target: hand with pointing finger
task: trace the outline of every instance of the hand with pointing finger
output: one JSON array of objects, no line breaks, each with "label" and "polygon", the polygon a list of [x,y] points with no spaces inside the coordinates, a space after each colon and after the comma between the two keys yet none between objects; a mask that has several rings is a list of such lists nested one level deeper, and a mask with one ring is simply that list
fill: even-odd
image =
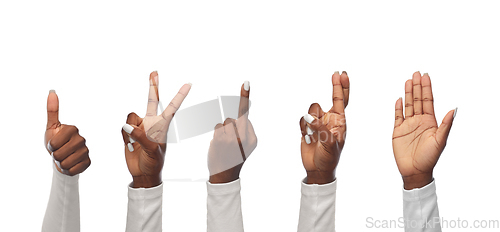
[{"label": "hand with pointing finger", "polygon": [[90,166],[91,162],[89,156],[89,151],[85,143],[86,143],[85,139],[80,135],[77,127],[70,125],[61,124],[58,117],[59,107],[59,100],[55,91],[51,90],[47,100],[47,123],[44,140],[48,151],[52,156],[56,165],[57,170],[62,173],[71,176],[73,176],[83,172]]},{"label": "hand with pointing finger", "polygon": [[210,175],[209,182],[213,184],[224,183],[228,183],[238,179],[243,164],[257,146],[257,139],[252,125],[248,118],[249,110],[249,100],[250,86],[247,80],[241,87],[239,108],[238,113],[238,119],[227,118],[223,124],[218,124],[215,126],[213,139],[210,144],[208,155],[208,166]]},{"label": "hand with pointing finger", "polygon": [[177,94],[172,100],[166,109],[160,115],[156,115],[159,101],[159,93],[158,89],[159,83],[158,73],[155,71],[150,74],[149,82],[150,84],[146,117],[142,118],[134,113],[129,113],[126,123],[122,129],[122,133],[125,146],[125,156],[128,168],[133,178],[132,188],[148,188],[160,185],[162,181],[161,178],[161,173],[164,163],[164,158],[166,150],[167,133],[171,120],[190,90],[192,84],[187,84],[183,85]]},{"label": "hand with pointing finger", "polygon": [[448,112],[439,127],[434,114],[433,96],[432,92],[431,81],[428,74],[421,76],[420,72],[415,72],[412,79],[406,81],[405,86],[405,111],[403,117],[403,102],[401,98],[397,100],[395,107],[395,123],[392,141],[394,154],[398,168],[402,176],[405,190],[424,187],[433,181],[433,170],[439,158],[445,147],[448,136],[456,113],[456,109]]},{"label": "hand with pointing finger", "polygon": [[310,106],[308,114],[300,119],[300,126],[302,135],[301,146],[302,161],[307,173],[306,184],[324,184],[333,182],[336,178],[335,173],[345,141],[346,131],[346,125],[344,109],[347,106],[349,98],[349,79],[346,71],[341,74],[336,72],[332,75],[333,93],[332,100],[334,105],[328,112],[324,112],[319,104],[315,103]]}]

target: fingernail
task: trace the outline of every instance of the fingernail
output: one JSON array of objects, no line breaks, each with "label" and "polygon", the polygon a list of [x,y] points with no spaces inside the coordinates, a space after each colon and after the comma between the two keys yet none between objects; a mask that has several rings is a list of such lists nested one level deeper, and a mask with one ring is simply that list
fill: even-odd
[{"label": "fingernail", "polygon": [[306,135],[304,136],[306,144],[310,144],[311,143],[310,136],[308,135]]},{"label": "fingernail", "polygon": [[339,74],[339,71],[335,71],[334,74]]},{"label": "fingernail", "polygon": [[52,90],[49,91],[49,93],[56,93],[56,91],[52,89]]},{"label": "fingernail", "polygon": [[50,144],[50,139],[49,142],[47,144],[47,149],[52,152],[53,152],[53,149]]},{"label": "fingernail", "polygon": [[304,117],[304,118],[306,121],[306,122],[310,124],[314,119],[310,114],[306,114]]},{"label": "fingernail", "polygon": [[249,91],[250,84],[249,81],[245,81],[244,84],[244,89],[245,91]]},{"label": "fingernail", "polygon": [[126,132],[126,133],[131,134],[134,129],[135,128],[128,124],[125,124],[122,129]]},{"label": "fingernail", "polygon": [[127,146],[130,152],[133,152],[134,150],[133,145],[130,143],[128,143]]},{"label": "fingernail", "polygon": [[130,144],[131,142],[132,144],[136,142],[133,138],[129,137]]},{"label": "fingernail", "polygon": [[453,117],[454,119],[457,113],[458,107],[457,107],[454,112]]},{"label": "fingernail", "polygon": [[69,171],[64,169],[61,169],[62,173],[66,175],[69,175]]},{"label": "fingernail", "polygon": [[192,87],[192,83],[190,82],[186,83]]},{"label": "fingernail", "polygon": [[344,74],[344,72],[347,76],[347,72],[345,71],[341,72]]},{"label": "fingernail", "polygon": [[428,73],[424,73],[423,75],[425,75],[429,76]]},{"label": "fingernail", "polygon": [[60,162],[54,159],[54,161],[57,166],[61,171],[62,169],[60,163]]},{"label": "fingernail", "polygon": [[307,133],[308,135],[312,135],[313,133],[313,132],[307,125]]}]

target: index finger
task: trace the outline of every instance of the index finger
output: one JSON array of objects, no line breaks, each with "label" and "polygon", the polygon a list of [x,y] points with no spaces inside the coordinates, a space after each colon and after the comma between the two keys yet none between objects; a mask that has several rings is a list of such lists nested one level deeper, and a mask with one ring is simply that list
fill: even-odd
[{"label": "index finger", "polygon": [[247,119],[248,117],[249,106],[249,102],[250,86],[249,81],[245,81],[243,85],[241,86],[240,101],[239,105],[238,118],[245,116]]},{"label": "index finger", "polygon": [[348,75],[346,71],[343,71],[340,77],[340,81],[342,85],[344,98],[344,107],[347,107],[349,101],[350,83]]}]

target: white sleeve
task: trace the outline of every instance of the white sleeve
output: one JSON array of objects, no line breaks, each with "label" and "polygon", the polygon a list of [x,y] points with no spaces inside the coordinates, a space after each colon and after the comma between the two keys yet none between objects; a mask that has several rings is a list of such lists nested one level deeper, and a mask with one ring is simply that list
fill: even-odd
[{"label": "white sleeve", "polygon": [[53,168],[53,176],[51,190],[48,204],[42,226],[42,232],[80,232],[80,215],[79,192],[79,175],[71,176],[65,175],[56,170],[54,163]]},{"label": "white sleeve", "polygon": [[410,190],[403,190],[403,203],[405,226],[405,232],[441,232],[441,228],[437,202],[436,187],[434,180],[431,183],[424,187]]},{"label": "white sleeve", "polygon": [[162,232],[162,205],[163,183],[158,186],[150,188],[132,188],[129,184],[128,193],[128,207],[126,228],[126,232]]},{"label": "white sleeve", "polygon": [[219,184],[212,184],[207,181],[207,232],[244,232],[241,205],[241,199],[240,192],[241,188],[240,181],[239,179],[229,183]]},{"label": "white sleeve", "polygon": [[299,219],[298,232],[335,232],[335,212],[336,192],[337,184],[336,180],[331,183],[321,185],[315,184],[305,184],[302,180],[301,194],[302,192]]}]

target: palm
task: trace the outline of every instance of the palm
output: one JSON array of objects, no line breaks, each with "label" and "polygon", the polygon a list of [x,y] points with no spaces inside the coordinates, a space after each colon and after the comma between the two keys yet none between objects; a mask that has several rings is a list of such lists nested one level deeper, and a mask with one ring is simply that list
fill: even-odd
[{"label": "palm", "polygon": [[416,115],[404,121],[402,125],[394,129],[393,138],[393,147],[396,161],[400,171],[403,176],[410,176],[423,173],[427,173],[431,171],[431,168],[435,166],[444,147],[440,146],[436,139],[437,123],[435,117],[431,115],[423,114],[425,115]]},{"label": "palm", "polygon": [[[125,148],[125,154],[127,165],[132,176],[151,175],[158,173],[162,170],[164,161],[164,157],[166,149],[166,143],[155,143],[155,146],[142,147],[140,143],[135,143],[134,147],[134,151],[132,152]],[[146,117],[141,124],[138,125],[138,127],[144,130],[145,128],[147,117]]]},{"label": "palm", "polygon": [[[316,143],[307,144],[303,142],[301,147],[302,159],[306,171],[316,171],[314,170],[328,171],[333,170],[337,165],[339,161],[340,157],[341,151],[344,145],[344,140],[343,136],[346,130],[345,118],[345,114],[341,114],[329,112],[327,112],[320,119],[323,123],[333,135],[335,135],[337,143],[330,145],[324,141],[320,141]],[[316,136],[313,140],[318,138]]]}]

